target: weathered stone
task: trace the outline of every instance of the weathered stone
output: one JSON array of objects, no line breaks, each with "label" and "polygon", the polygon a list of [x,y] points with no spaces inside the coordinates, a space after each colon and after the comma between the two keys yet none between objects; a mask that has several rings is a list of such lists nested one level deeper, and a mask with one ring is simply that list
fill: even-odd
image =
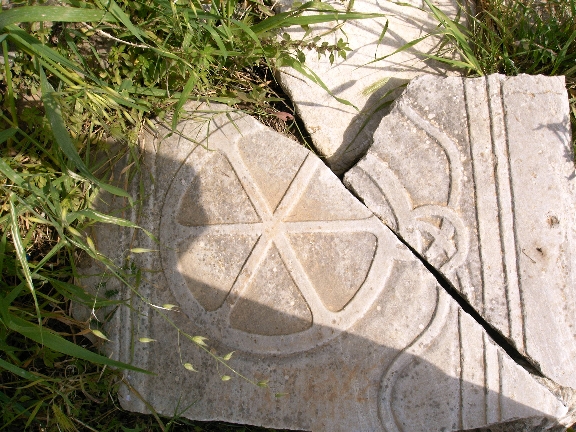
[{"label": "weathered stone", "polygon": [[[133,264],[145,270],[134,292],[123,290],[133,309],[119,308],[108,327],[108,350],[117,358],[157,373],[154,377],[128,372],[121,402],[124,408],[147,413],[150,406],[159,413],[203,420],[221,420],[280,428],[318,431],[459,430],[519,419],[540,425],[535,430],[558,429],[568,413],[566,406],[493,343],[481,327],[456,304],[386,226],[348,192],[336,176],[308,151],[248,117],[219,115],[211,120],[208,134],[206,123],[187,119],[171,137],[163,127],[159,138],[143,137],[144,165],[142,216],[125,214],[158,237],[159,244],[143,234],[98,227],[92,235],[102,252],[121,255],[130,248],[148,248],[156,251],[132,256]],[[212,357],[233,351],[229,366],[252,381],[266,380],[270,389],[261,388],[235,374]],[[208,337],[208,350],[202,350],[183,333]],[[179,311],[160,310],[149,305],[178,305]],[[84,280],[92,288],[102,285],[102,277]],[[141,337],[153,338],[157,342],[139,343]],[[200,372],[193,372],[184,367],[189,363]],[[116,286],[111,278],[106,289]]]},{"label": "weathered stone", "polygon": [[[342,104],[318,85],[290,68],[284,68],[279,77],[283,87],[294,103],[297,112],[303,121],[315,147],[335,173],[343,173],[364,154],[372,142],[372,136],[381,119],[389,110],[383,102],[400,93],[401,87],[414,77],[423,73],[447,74],[447,65],[426,59],[424,54],[432,53],[439,38],[431,37],[410,48],[372,64],[366,65],[371,61],[391,54],[408,43],[435,31],[438,24],[423,2],[411,0],[402,5],[389,1],[381,2],[374,0],[355,0],[352,9],[357,12],[387,14],[382,18],[347,21],[343,26],[342,30],[323,36],[321,40],[330,44],[336,44],[340,38],[348,42],[351,49],[345,60],[337,56],[332,66],[328,56],[319,57],[315,51],[309,51],[306,55],[306,66],[320,77],[334,96],[348,100],[358,109]],[[455,0],[435,0],[432,2],[451,17],[456,17],[459,7]],[[318,25],[314,34],[323,35],[332,27],[326,25]],[[304,35],[303,30],[292,29],[288,31],[294,40]],[[346,7],[348,2],[330,2],[336,7]],[[384,38],[380,40],[381,34],[388,25]]]},{"label": "weathered stone", "polygon": [[545,375],[560,385],[576,388],[576,292],[574,260],[574,168],[571,148],[568,99],[562,77],[525,76],[511,77],[492,75],[486,78],[464,79],[455,77],[443,78],[424,76],[414,80],[375,133],[375,142],[366,156],[345,175],[345,182],[372,211],[435,266],[484,318],[536,364]]}]

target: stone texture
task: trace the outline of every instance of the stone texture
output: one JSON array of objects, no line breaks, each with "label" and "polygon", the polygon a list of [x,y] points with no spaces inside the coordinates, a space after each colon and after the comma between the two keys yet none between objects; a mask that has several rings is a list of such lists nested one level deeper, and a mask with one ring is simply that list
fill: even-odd
[{"label": "stone texture", "polygon": [[[160,137],[145,135],[142,183],[134,182],[134,189],[146,191],[141,211],[125,215],[158,236],[158,244],[142,233],[97,227],[92,234],[99,250],[125,259],[128,248],[150,248],[155,252],[128,256],[128,261],[145,270],[135,292],[118,287],[133,308],[119,308],[107,328],[111,341],[106,348],[115,357],[155,372],[156,377],[127,372],[121,402],[125,409],[148,412],[150,406],[162,414],[311,431],[399,431],[461,430],[509,421],[538,424],[532,430],[556,430],[567,421],[568,408],[489,339],[485,331],[454,302],[394,234],[344,188],[341,182],[313,154],[248,117],[218,115],[210,121],[210,127],[199,119],[183,121],[175,135],[160,127]],[[211,356],[233,352],[228,365],[251,381],[267,380],[269,389],[262,388],[234,374]],[[175,327],[188,334],[207,337],[208,350],[200,349]],[[87,277],[83,283],[94,290],[102,286],[103,277]],[[178,305],[178,310],[157,309],[164,304]],[[141,336],[157,340],[148,344],[137,342]],[[105,289],[117,287],[110,278]],[[185,369],[190,362],[199,372]]]},{"label": "stone texture", "polygon": [[[355,0],[352,11],[385,14],[383,18],[347,21],[340,31],[324,35],[332,26],[324,25],[314,27],[314,34],[323,35],[322,41],[335,45],[340,38],[348,42],[351,49],[345,60],[337,56],[332,66],[327,55],[318,59],[316,51],[307,51],[305,64],[322,79],[333,95],[351,102],[357,109],[340,103],[318,85],[289,68],[285,68],[279,76],[281,84],[294,103],[297,112],[303,121],[315,147],[335,173],[343,173],[364,154],[372,142],[372,136],[381,119],[389,110],[385,106],[379,109],[387,92],[396,90],[384,100],[390,100],[401,91],[400,87],[416,76],[425,73],[446,75],[447,65],[425,59],[423,54],[433,52],[438,38],[429,38],[410,48],[373,64],[365,65],[373,60],[390,54],[408,43],[434,31],[437,24],[422,1],[408,0],[405,6],[389,1]],[[452,0],[434,0],[433,3],[451,17],[456,17],[458,10],[457,2]],[[289,33],[293,39],[301,38],[304,34],[302,30],[290,29]],[[348,7],[348,2],[334,2],[328,2],[338,8]],[[387,24],[387,31],[383,39],[379,41],[382,32]]]},{"label": "stone texture", "polygon": [[571,145],[568,101],[563,77],[524,76],[510,77],[492,75],[485,78],[466,79],[424,76],[414,80],[375,133],[375,142],[369,152],[345,177],[345,182],[375,214],[417,250],[449,280],[485,319],[535,363],[546,376],[563,386],[576,388],[576,287],[574,277],[574,169]]}]

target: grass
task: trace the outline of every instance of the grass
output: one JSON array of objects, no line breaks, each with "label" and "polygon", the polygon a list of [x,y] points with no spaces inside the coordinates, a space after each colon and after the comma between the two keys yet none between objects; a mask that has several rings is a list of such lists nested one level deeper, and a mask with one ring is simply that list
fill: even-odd
[{"label": "grass", "polygon": [[[289,12],[274,14],[268,1],[130,0],[67,0],[55,5],[42,5],[31,0],[16,3],[0,13],[0,401],[0,431],[47,430],[149,431],[154,430],[221,431],[261,431],[247,426],[201,423],[121,412],[115,402],[115,391],[122,377],[112,366],[127,368],[95,353],[87,334],[100,337],[98,322],[79,322],[69,313],[72,300],[94,308],[124,306],[110,294],[95,299],[74,284],[80,253],[98,260],[128,284],[133,279],[95,248],[91,239],[83,234],[90,225],[98,222],[131,225],[125,221],[92,211],[90,205],[99,189],[127,198],[123,189],[111,186],[108,167],[127,153],[130,162],[118,184],[127,184],[140,167],[136,140],[141,128],[175,111],[174,124],[184,103],[190,99],[223,103],[254,113],[264,121],[284,130],[290,113],[276,90],[272,72],[280,66],[291,66],[322,86],[321,80],[303,64],[303,50],[315,46],[315,40],[297,41],[278,37],[284,27],[366,17],[352,12],[337,12],[325,4],[310,1]],[[534,73],[565,75],[571,100],[572,122],[576,124],[576,0],[549,1],[545,3],[511,0],[484,1],[475,14],[467,15],[468,27],[452,21],[426,0],[439,23],[438,31],[445,39],[434,57],[471,75]],[[346,45],[316,47],[331,58],[346,55]],[[110,150],[110,139],[121,143],[123,151],[117,155]],[[103,161],[96,154],[108,155]]]},{"label": "grass", "polygon": [[[449,18],[428,0],[424,0],[438,23],[438,33],[443,39],[438,51],[430,57],[443,62],[452,67],[461,69],[467,76],[480,76],[495,73],[510,75],[523,74],[564,75],[570,104],[572,129],[576,133],[576,0],[478,0],[476,13],[466,12],[464,18],[467,25]],[[573,143],[576,147],[576,136],[573,132]]]}]

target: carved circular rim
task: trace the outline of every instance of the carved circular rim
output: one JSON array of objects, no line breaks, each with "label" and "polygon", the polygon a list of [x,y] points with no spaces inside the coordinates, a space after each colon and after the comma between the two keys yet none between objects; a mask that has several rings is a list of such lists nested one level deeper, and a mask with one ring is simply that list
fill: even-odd
[{"label": "carved circular rim", "polygon": [[[347,232],[367,232],[376,236],[376,249],[364,282],[343,309],[337,312],[321,311],[316,310],[304,293],[301,286],[297,286],[312,314],[312,326],[306,330],[292,334],[269,336],[249,333],[230,327],[230,316],[233,306],[229,305],[230,292],[222,306],[211,312],[204,309],[189,289],[183,276],[177,269],[178,257],[176,244],[170,244],[171,239],[180,238],[179,244],[185,243],[193,234],[183,238],[181,225],[176,221],[175,210],[179,208],[183,193],[177,193],[174,185],[183,182],[191,183],[213,152],[204,152],[201,147],[192,152],[182,164],[169,186],[162,206],[159,230],[161,244],[171,246],[160,251],[161,262],[168,285],[173,294],[180,304],[182,310],[194,324],[203,328],[208,338],[217,340],[234,349],[258,354],[285,355],[309,350],[322,345],[333,339],[361,319],[385,288],[395,260],[399,258],[396,244],[391,244],[391,236],[384,236],[386,228],[375,216],[348,222],[355,223],[357,227]],[[308,155],[295,179],[303,169],[312,171],[311,179],[320,168],[326,169],[316,157]],[[228,157],[226,151],[221,151],[236,171],[239,161]],[[268,245],[263,248],[266,255],[273,239],[267,239]],[[317,221],[329,225],[340,221]],[[294,269],[286,266],[291,276]],[[254,200],[246,190],[250,201]],[[257,243],[262,240],[263,234]]]}]

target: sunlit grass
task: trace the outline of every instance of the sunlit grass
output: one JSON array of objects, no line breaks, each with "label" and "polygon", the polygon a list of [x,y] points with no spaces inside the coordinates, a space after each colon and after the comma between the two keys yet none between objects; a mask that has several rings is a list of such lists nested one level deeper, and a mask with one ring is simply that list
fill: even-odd
[{"label": "sunlit grass", "polygon": [[[527,74],[564,75],[570,103],[572,128],[576,132],[576,0],[480,0],[475,13],[463,10],[463,14],[460,20],[452,20],[428,0],[424,0],[432,14],[438,22],[438,34],[443,37],[443,42],[436,54],[431,57],[463,71],[470,76],[477,76],[498,73],[509,75]],[[576,134],[572,135],[576,146]]]}]

